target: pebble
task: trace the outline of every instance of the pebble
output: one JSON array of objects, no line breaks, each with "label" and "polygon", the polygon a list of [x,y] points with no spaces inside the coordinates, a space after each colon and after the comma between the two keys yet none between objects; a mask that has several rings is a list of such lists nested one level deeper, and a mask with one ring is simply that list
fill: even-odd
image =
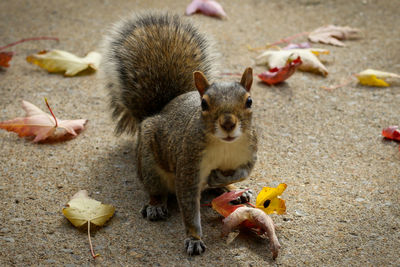
[{"label": "pebble", "polygon": [[389,207],[392,206],[392,202],[385,202],[384,205]]},{"label": "pebble", "polygon": [[62,252],[67,253],[73,254],[73,253],[72,249],[68,249],[65,248],[61,249]]},{"label": "pebble", "polygon": [[133,250],[130,250],[129,253],[129,255],[137,259],[143,258],[144,255]]},{"label": "pebble", "polygon": [[295,210],[295,214],[300,217],[307,216],[308,214],[303,211],[299,210]]},{"label": "pebble", "polygon": [[0,237],[0,239],[4,240],[8,242],[13,243],[15,242],[14,238],[10,237]]},{"label": "pebble", "polygon": [[23,222],[26,220],[23,218],[14,218],[9,221],[11,222]]},{"label": "pebble", "polygon": [[8,233],[10,230],[7,228],[2,228],[1,230],[0,228],[0,232],[3,233]]}]

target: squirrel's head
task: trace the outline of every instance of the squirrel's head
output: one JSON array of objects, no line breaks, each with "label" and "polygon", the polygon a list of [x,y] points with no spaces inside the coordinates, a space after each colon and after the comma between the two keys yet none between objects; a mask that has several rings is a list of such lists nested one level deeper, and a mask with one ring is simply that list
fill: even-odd
[{"label": "squirrel's head", "polygon": [[252,106],[252,100],[250,96],[250,90],[253,79],[252,68],[247,68],[243,74],[240,82],[222,82],[209,84],[209,83],[203,73],[198,71],[194,72],[194,83],[201,97],[201,116],[205,123],[207,132],[212,134],[217,138],[225,142],[234,142],[244,133],[249,130],[251,124]]}]

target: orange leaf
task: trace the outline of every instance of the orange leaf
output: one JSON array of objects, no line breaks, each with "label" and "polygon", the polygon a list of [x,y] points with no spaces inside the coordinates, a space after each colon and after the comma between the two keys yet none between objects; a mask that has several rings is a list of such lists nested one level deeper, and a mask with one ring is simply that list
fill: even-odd
[{"label": "orange leaf", "polygon": [[[245,190],[233,191],[227,192],[214,199],[213,200],[211,204],[212,204],[213,209],[217,211],[220,214],[225,217],[227,217],[231,214],[237,209],[241,207],[245,207],[245,205],[241,204],[234,205],[231,202],[238,199],[246,190],[245,188]],[[249,228],[255,228],[256,226],[251,222],[247,220],[245,220],[240,223],[243,227]]]},{"label": "orange leaf", "polygon": [[239,207],[243,207],[244,205],[243,204],[235,205],[231,204],[230,202],[239,198],[246,190],[242,190],[238,191],[233,191],[227,192],[214,199],[213,199],[211,204],[213,209],[223,216],[226,217]]},{"label": "orange leaf", "polygon": [[26,101],[22,101],[22,107],[26,113],[26,117],[19,117],[11,120],[0,122],[0,128],[8,131],[12,131],[16,133],[21,137],[35,137],[33,142],[37,142],[42,141],[48,138],[51,138],[55,140],[62,140],[67,135],[77,136],[77,131],[79,132],[83,130],[87,120],[82,119],[78,120],[63,120],[57,119],[57,124],[55,118],[46,113],[31,103]]}]

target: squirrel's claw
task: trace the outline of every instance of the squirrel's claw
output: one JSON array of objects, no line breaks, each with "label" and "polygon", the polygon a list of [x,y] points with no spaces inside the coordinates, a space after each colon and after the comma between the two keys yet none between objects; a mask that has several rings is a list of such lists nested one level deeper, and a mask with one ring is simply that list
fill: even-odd
[{"label": "squirrel's claw", "polygon": [[185,241],[185,249],[189,256],[195,255],[199,255],[203,253],[206,249],[206,247],[203,241],[198,239],[188,238]]},{"label": "squirrel's claw", "polygon": [[253,191],[249,189],[244,192],[243,193],[241,196],[236,199],[231,201],[230,203],[234,205],[244,204],[245,203],[250,202],[251,196],[253,195]]},{"label": "squirrel's claw", "polygon": [[251,196],[253,195],[253,191],[249,189],[247,190],[242,194],[240,198],[241,198],[241,202],[244,203],[250,202]]}]

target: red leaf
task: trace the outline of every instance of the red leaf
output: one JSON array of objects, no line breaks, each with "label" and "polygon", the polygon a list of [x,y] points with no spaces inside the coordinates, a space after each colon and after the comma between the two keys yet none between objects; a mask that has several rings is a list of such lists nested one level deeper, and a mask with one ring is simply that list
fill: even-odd
[{"label": "red leaf", "polygon": [[383,129],[382,134],[385,138],[391,139],[393,140],[400,141],[400,131],[399,126],[390,126],[388,127]]},{"label": "red leaf", "polygon": [[[237,209],[241,207],[245,207],[245,205],[241,204],[236,204],[238,205],[231,204],[231,201],[237,200],[246,190],[240,190],[238,191],[233,191],[227,192],[214,199],[213,200],[211,204],[212,204],[213,209],[217,211],[220,214],[225,217],[227,217]],[[240,225],[250,229],[251,228],[256,228],[256,226],[251,222],[247,220],[240,222]]]},{"label": "red leaf", "polygon": [[9,67],[9,61],[11,60],[14,53],[12,52],[0,52],[0,66],[3,67]]},{"label": "red leaf", "polygon": [[258,75],[259,78],[264,82],[270,85],[276,84],[281,82],[289,78],[302,63],[300,56],[295,59],[296,60],[288,61],[285,66],[280,68],[276,67],[272,69],[271,68],[268,72],[264,72]]},{"label": "red leaf", "polygon": [[[26,117],[19,117],[11,120],[0,122],[0,129],[15,132],[21,137],[35,137],[33,142],[38,142],[49,138],[57,141],[66,140],[66,136],[75,136],[84,129],[87,120],[82,119],[76,120],[64,120],[56,119],[54,115],[51,116],[32,104],[26,101],[22,101],[22,106],[26,113]],[[52,114],[54,113],[50,110]]]},{"label": "red leaf", "polygon": [[238,191],[233,191],[227,192],[212,200],[212,206],[214,210],[215,210],[223,216],[226,217],[232,213],[235,210],[240,207],[241,207],[245,206],[243,204],[235,205],[231,204],[230,202],[239,198],[246,190],[242,190]]}]

